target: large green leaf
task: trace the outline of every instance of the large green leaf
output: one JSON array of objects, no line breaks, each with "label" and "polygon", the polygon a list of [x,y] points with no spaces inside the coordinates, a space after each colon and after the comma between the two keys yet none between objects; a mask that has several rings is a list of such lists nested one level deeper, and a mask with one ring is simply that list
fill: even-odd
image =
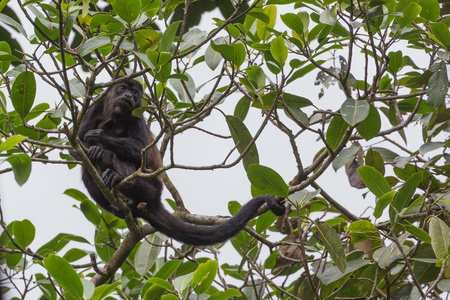
[{"label": "large green leaf", "polygon": [[13,155],[6,159],[11,165],[13,169],[15,179],[17,183],[21,186],[27,181],[31,172],[32,167],[32,163],[31,158],[25,153],[21,153],[23,154]]},{"label": "large green leaf", "polygon": [[216,293],[215,293],[208,298],[208,300],[227,300],[233,297],[237,297],[241,296],[241,293],[237,290],[232,288],[228,288],[224,291],[220,291]]},{"label": "large green leaf", "polygon": [[170,48],[172,44],[175,37],[178,26],[181,22],[182,21],[177,21],[168,26],[164,32],[163,36],[162,36],[160,45],[159,46],[159,51],[162,52],[170,52]]},{"label": "large green leaf", "polygon": [[26,219],[22,221],[18,221],[14,222],[13,231],[14,236],[15,240],[19,246],[20,246],[24,249],[29,246],[34,239],[35,235],[35,229],[34,225],[28,220]]},{"label": "large green leaf", "polygon": [[[161,243],[161,239],[155,234],[147,236],[145,240],[143,240],[141,244],[136,251],[134,263],[135,263],[136,272],[142,276],[146,274],[154,263],[158,255],[161,250],[161,247],[154,246]],[[148,239],[151,243],[147,242]]]},{"label": "large green leaf", "polygon": [[13,135],[8,138],[2,143],[0,145],[0,152],[10,150],[14,148],[14,147],[28,137],[24,136],[18,135]]},{"label": "large green leaf", "polygon": [[319,235],[326,249],[330,255],[332,259],[337,266],[341,272],[345,272],[347,266],[347,262],[345,254],[345,250],[336,232],[329,224],[325,223],[320,223],[316,228]]},{"label": "large green leaf", "polygon": [[357,220],[359,221],[352,222],[350,225],[348,230],[353,232],[362,233],[371,232],[376,230],[374,224],[367,220]]},{"label": "large green leaf", "polygon": [[418,0],[418,2],[422,9],[420,13],[420,16],[429,22],[436,22],[438,19],[441,13],[438,0]]},{"label": "large green leaf", "polygon": [[[214,71],[220,64],[220,63],[223,59],[222,55],[218,52],[212,49],[211,44],[210,44],[205,51],[205,55],[204,55],[206,63],[209,68]],[[212,42],[210,43],[214,43],[214,45],[218,45],[223,44],[225,43],[225,39],[224,37],[220,37],[210,41]]]},{"label": "large green leaf", "polygon": [[348,127],[348,123],[344,121],[343,117],[337,115],[332,118],[332,119],[326,133],[326,141],[330,147],[332,149],[334,149],[338,146],[342,139]]},{"label": "large green leaf", "polygon": [[266,19],[263,22],[262,18],[258,18],[257,21],[256,30],[257,34],[261,40],[265,40],[269,37],[270,33],[271,32],[266,29],[269,28],[273,28],[275,24],[277,15],[277,7],[274,5],[268,5],[263,9],[262,13],[268,16],[269,20],[268,23]]},{"label": "large green leaf", "polygon": [[79,55],[84,56],[99,48],[108,44],[112,41],[111,40],[110,38],[105,36],[98,36],[87,40],[81,47],[79,50]]},{"label": "large green leaf", "polygon": [[[226,116],[226,120],[231,134],[234,142],[239,153],[243,153],[245,149],[249,146],[253,139],[250,133],[243,122],[239,118],[232,116]],[[243,160],[244,169],[248,170],[248,167],[252,164],[259,164],[259,157],[257,149],[255,144],[253,143],[250,147],[249,151],[244,155]]]},{"label": "large green leaf", "polygon": [[19,74],[14,81],[11,92],[11,98],[14,108],[20,116],[24,118],[30,111],[33,105],[35,99],[36,91],[36,82],[33,72],[27,71]]},{"label": "large green leaf", "polygon": [[432,22],[434,23],[430,23],[430,27],[432,34],[433,34],[436,41],[441,43],[441,45],[448,49],[450,46],[450,34],[448,26],[444,23],[440,22]]},{"label": "large green leaf", "polygon": [[250,181],[254,187],[263,192],[277,196],[283,197],[287,197],[289,194],[289,188],[282,178],[278,173],[271,169],[267,167],[256,164],[253,164],[248,167],[247,174]]},{"label": "large green leaf", "polygon": [[141,11],[141,0],[115,0],[112,5],[117,14],[127,23],[131,23],[135,20],[136,20],[139,15]]},{"label": "large green leaf", "polygon": [[64,290],[71,295],[73,299],[83,299],[83,286],[80,279],[74,269],[67,261],[60,257],[52,254],[45,258],[44,259],[44,265],[47,271]]},{"label": "large green leaf", "polygon": [[101,221],[101,216],[99,211],[97,207],[92,201],[88,200],[84,200],[80,205],[80,208],[82,212],[86,218],[88,220],[95,225],[98,225]]},{"label": "large green leaf", "polygon": [[296,33],[299,35],[303,34],[303,24],[301,18],[297,14],[291,13],[285,13],[287,14],[280,15],[280,17],[285,25],[291,29]]},{"label": "large green leaf", "polygon": [[275,60],[281,64],[283,64],[286,62],[288,55],[288,49],[285,43],[285,40],[281,37],[275,37],[271,42],[271,44],[270,51]]},{"label": "large green leaf", "polygon": [[362,166],[358,168],[358,172],[365,185],[366,185],[373,194],[379,198],[391,190],[391,189],[388,183],[380,172],[369,166]]},{"label": "large green leaf", "polygon": [[[426,101],[431,106],[440,107],[444,102],[449,89],[449,85],[446,68],[447,65],[442,61],[436,63],[432,66],[433,74],[429,80],[429,88],[427,89],[427,93],[428,97]],[[449,44],[450,42],[450,36],[449,38]],[[448,31],[448,27],[446,30]]]},{"label": "large green leaf", "polygon": [[349,98],[342,104],[341,109],[341,114],[344,119],[349,125],[353,126],[365,120],[369,114],[370,108],[369,103],[365,101],[361,100],[357,101],[353,99]]},{"label": "large green leaf", "polygon": [[390,191],[380,197],[376,203],[376,205],[373,214],[375,218],[380,218],[384,210],[392,201],[392,200],[396,193],[396,191]]},{"label": "large green leaf", "polygon": [[436,216],[431,216],[428,222],[429,228],[429,234],[431,239],[431,243],[432,247],[437,259],[442,259],[446,257],[449,245],[450,245],[450,229],[446,223]]},{"label": "large green leaf", "polygon": [[400,27],[402,28],[411,24],[411,23],[419,14],[421,12],[422,8],[418,3],[414,2],[409,2],[406,6],[403,11],[403,17],[398,17],[398,22]]},{"label": "large green leaf", "polygon": [[400,189],[393,201],[393,206],[399,213],[403,208],[407,207],[408,204],[414,194],[415,191],[417,187],[421,181],[423,176],[423,172],[418,172],[420,173],[416,173],[409,178]]},{"label": "large green leaf", "polygon": [[197,294],[201,294],[207,290],[211,285],[216,275],[218,266],[218,262],[215,260],[208,260],[208,261],[199,265],[196,270],[192,279],[191,284],[194,288]]}]

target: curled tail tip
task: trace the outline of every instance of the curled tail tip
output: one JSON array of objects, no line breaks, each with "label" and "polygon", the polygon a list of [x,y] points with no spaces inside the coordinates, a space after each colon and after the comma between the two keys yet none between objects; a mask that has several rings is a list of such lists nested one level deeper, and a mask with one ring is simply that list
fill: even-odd
[{"label": "curled tail tip", "polygon": [[278,216],[283,216],[286,210],[286,209],[284,205],[278,202],[276,197],[272,195],[267,195],[266,202],[268,206],[273,213]]}]

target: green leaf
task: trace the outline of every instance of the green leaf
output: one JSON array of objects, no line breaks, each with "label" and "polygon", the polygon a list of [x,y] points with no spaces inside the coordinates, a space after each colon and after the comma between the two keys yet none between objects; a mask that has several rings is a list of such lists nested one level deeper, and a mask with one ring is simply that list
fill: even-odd
[{"label": "green leaf", "polygon": [[146,282],[154,284],[160,287],[169,291],[173,290],[173,285],[168,282],[167,281],[167,280],[155,277],[151,277],[153,278],[149,278]]},{"label": "green leaf", "polygon": [[24,152],[23,154],[13,155],[6,159],[11,165],[12,166],[16,182],[21,186],[27,181],[31,172],[32,166],[32,161],[30,157],[26,154]]},{"label": "green leaf", "polygon": [[112,5],[115,11],[125,22],[130,23],[137,19],[141,11],[141,0],[115,0]]},{"label": "green leaf", "polygon": [[162,36],[160,45],[159,46],[159,51],[162,52],[170,52],[170,48],[173,42],[178,26],[181,22],[182,21],[176,21],[168,26],[164,32],[163,36]]},{"label": "green leaf", "polygon": [[[146,237],[142,242],[136,251],[135,258],[135,262],[134,260],[136,271],[137,273],[143,276],[148,272],[156,260],[158,255],[161,250],[161,248],[155,245],[161,244],[161,240],[155,233]],[[149,240],[152,244],[146,241]]]},{"label": "green leaf", "polygon": [[391,203],[393,198],[396,193],[396,191],[390,191],[380,197],[376,203],[375,209],[373,214],[375,218],[380,218],[385,208]]},{"label": "green leaf", "polygon": [[36,83],[35,78],[33,72],[27,71],[19,74],[14,81],[11,92],[11,100],[13,104],[14,108],[20,116],[24,118],[30,111],[33,105],[35,99],[36,91]]},{"label": "green leaf", "polygon": [[277,7],[274,5],[268,5],[263,9],[262,13],[268,16],[269,18],[269,22],[266,22],[266,18],[264,21],[260,18],[257,19],[256,31],[258,36],[261,40],[267,40],[270,35],[270,31],[267,30],[267,28],[273,28],[275,24],[277,15]]},{"label": "green leaf", "polygon": [[63,258],[70,263],[80,259],[88,255],[87,251],[78,249],[79,248],[71,248],[64,254]]},{"label": "green leaf", "polygon": [[359,123],[356,127],[356,128],[358,132],[365,140],[369,140],[377,136],[381,128],[381,119],[377,109],[372,105],[370,104],[369,103],[370,107],[369,113],[366,119]]},{"label": "green leaf", "polygon": [[353,145],[350,147],[342,150],[333,161],[332,164],[333,169],[336,171],[351,161],[352,161],[356,154],[360,149],[360,146]]},{"label": "green leaf", "polygon": [[210,300],[227,300],[233,297],[240,297],[241,295],[241,293],[237,290],[232,288],[228,288],[224,291],[220,291],[212,295],[207,299]]},{"label": "green leaf", "polygon": [[301,19],[297,14],[291,13],[287,13],[283,15],[280,15],[280,17],[285,25],[299,35],[302,35],[303,33],[303,23]]},{"label": "green leaf", "polygon": [[275,60],[281,64],[283,64],[286,62],[288,54],[288,49],[283,38],[281,37],[275,37],[271,42],[270,52],[275,59]]},{"label": "green leaf", "polygon": [[332,118],[332,119],[326,133],[326,141],[330,147],[332,149],[334,149],[338,146],[342,139],[348,127],[348,122],[347,124],[344,120],[342,116],[337,115]]},{"label": "green leaf", "polygon": [[70,234],[65,233],[61,233],[56,236],[53,239],[42,246],[36,251],[39,255],[45,256],[49,254],[58,252],[66,246],[70,241],[74,241],[89,244],[89,243],[85,238],[78,236]]},{"label": "green leaf", "polygon": [[412,225],[405,225],[405,229],[415,237],[422,241],[426,243],[431,244],[431,239],[428,233],[425,231]]},{"label": "green leaf", "polygon": [[85,200],[80,204],[80,208],[87,220],[88,220],[95,225],[99,225],[101,221],[101,216],[99,211],[97,207],[94,203],[89,200]]},{"label": "green leaf", "polygon": [[321,277],[322,283],[326,285],[330,285],[329,284],[338,280],[342,278],[347,274],[352,273],[361,268],[371,263],[371,261],[370,260],[360,259],[355,259],[347,262],[347,267],[345,271],[341,272],[339,268],[337,266],[333,266],[326,269],[323,273]]},{"label": "green leaf", "polygon": [[[316,67],[313,63],[309,64],[304,67],[303,67],[296,71],[288,78],[287,83],[288,84],[295,80],[299,78],[301,78],[310,72],[317,69],[316,68]],[[320,60],[315,62],[320,65],[321,65],[326,61],[322,60]]]},{"label": "green leaf", "polygon": [[429,220],[428,219],[429,233],[432,247],[437,259],[443,259],[448,255],[447,250],[450,244],[450,229],[444,221],[435,216],[431,216]]},{"label": "green leaf", "polygon": [[[445,142],[428,142],[420,146],[419,151],[420,155],[424,156],[427,153],[434,150],[439,149],[445,146]],[[0,148],[1,150],[1,146],[0,144]]]},{"label": "green leaf", "polygon": [[256,232],[261,233],[267,229],[272,225],[274,221],[278,219],[278,216],[277,216],[270,211],[268,211],[258,217],[257,219],[256,226]]},{"label": "green leaf", "polygon": [[79,51],[80,56],[83,56],[87,55],[97,49],[110,43],[111,41],[109,37],[103,36],[98,36],[87,40],[80,48]]},{"label": "green leaf", "polygon": [[418,2],[422,9],[420,13],[420,16],[429,22],[435,22],[438,20],[440,13],[440,9],[438,0],[419,0]]},{"label": "green leaf", "polygon": [[334,26],[337,22],[337,6],[336,4],[333,8],[324,10],[321,12],[320,17],[319,19],[320,23],[326,24],[332,26]]},{"label": "green leaf", "polygon": [[[403,60],[402,53],[400,50],[396,52],[390,52],[389,55],[389,60],[388,69],[391,73],[395,75],[403,66]],[[415,2],[410,2],[413,3]]]},{"label": "green leaf", "polygon": [[[210,44],[207,49],[205,51],[205,61],[209,68],[214,71],[220,64],[220,63],[223,59],[222,55],[218,52],[213,50]],[[225,42],[225,38],[223,37],[219,37],[210,42],[216,45],[224,44]]]},{"label": "green leaf", "polygon": [[434,23],[430,23],[430,28],[432,33],[437,40],[437,41],[441,43],[444,48],[448,49],[450,45],[450,34],[449,29],[447,25],[441,22],[432,22]]},{"label": "green leaf", "polygon": [[146,52],[146,54],[153,66],[158,67],[163,65],[170,61],[172,54],[169,52],[159,52],[148,49]]},{"label": "green leaf", "polygon": [[83,299],[83,286],[80,279],[75,271],[71,265],[67,261],[60,257],[52,254],[42,260],[44,261],[44,265],[48,272],[63,289],[75,299]]},{"label": "green leaf", "polygon": [[[250,133],[243,122],[239,118],[232,116],[226,116],[226,119],[231,135],[239,153],[243,153],[248,146],[249,146],[253,139]],[[244,156],[242,160],[245,170],[248,170],[248,167],[252,164],[259,164],[259,157],[257,149],[255,144],[253,143],[248,151]]]},{"label": "green leaf", "polygon": [[365,161],[365,165],[373,167],[377,170],[383,175],[385,174],[385,167],[383,159],[380,153],[376,151],[374,151],[371,147],[366,153]]},{"label": "green leaf", "polygon": [[107,298],[105,297],[116,291],[118,291],[120,290],[119,286],[123,283],[119,281],[111,284],[106,284],[99,286],[96,287],[92,299],[95,300],[99,300]]},{"label": "green leaf", "polygon": [[248,97],[244,96],[238,101],[234,110],[234,114],[233,115],[239,119],[239,120],[244,121],[246,117],[249,110],[251,104],[251,100]]},{"label": "green leaf", "polygon": [[76,189],[68,189],[64,191],[64,194],[68,196],[73,198],[74,199],[83,202],[81,201],[89,200],[89,198],[82,192]]},{"label": "green leaf", "polygon": [[282,197],[287,197],[289,194],[289,188],[282,178],[278,173],[271,169],[267,167],[256,164],[253,164],[248,167],[247,174],[248,177],[253,186],[262,191],[269,194]]},{"label": "green leaf", "polygon": [[347,262],[344,248],[335,230],[331,226],[326,223],[321,223],[316,227],[319,235],[326,249],[330,255],[332,259],[337,266],[341,272],[345,272],[347,266]]},{"label": "green leaf", "polygon": [[139,50],[141,51],[149,49],[150,50],[156,50],[159,46],[159,42],[161,38],[161,33],[154,31],[156,30],[150,29],[142,29],[135,32],[134,36],[138,45],[140,49]]},{"label": "green leaf", "polygon": [[[446,64],[442,61],[435,63],[432,67],[435,71],[429,80],[429,87],[427,90],[428,99],[426,100],[428,104],[432,106],[439,107],[444,103],[446,95],[448,91],[449,87],[448,79],[446,69]],[[448,27],[447,30],[448,32]]]},{"label": "green leaf", "polygon": [[422,8],[418,3],[413,2],[409,2],[403,11],[403,17],[398,17],[398,21],[400,28],[403,28],[411,24],[414,20],[419,14],[421,12]]},{"label": "green leaf", "polygon": [[369,113],[370,109],[369,103],[363,100],[356,101],[356,100],[349,98],[341,105],[341,113],[343,118],[349,125],[353,126],[361,122],[366,119]]},{"label": "green leaf", "polygon": [[[393,242],[387,246],[383,246],[375,251],[373,255],[374,259],[382,269],[386,269],[389,266],[396,260],[403,259],[403,256],[398,248],[396,243]],[[405,233],[398,237],[398,241],[402,248],[404,253],[408,254],[410,247],[404,244],[409,234]]]},{"label": "green leaf", "polygon": [[8,70],[10,66],[10,62],[20,60],[11,54],[11,49],[9,45],[6,41],[0,41],[0,71],[5,74]]},{"label": "green leaf", "polygon": [[388,183],[380,172],[369,166],[362,166],[358,168],[358,172],[361,178],[366,186],[373,194],[379,198],[390,191],[392,191]]},{"label": "green leaf", "polygon": [[309,125],[309,120],[307,114],[302,111],[299,106],[289,103],[291,104],[286,104],[286,106],[284,110],[286,115],[293,120],[297,122],[299,122],[306,127],[307,126]]},{"label": "green leaf", "polygon": [[28,220],[26,219],[22,221],[18,221],[14,222],[13,228],[13,232],[15,240],[19,246],[20,246],[24,249],[29,246],[34,239],[35,237],[35,229],[34,225]]},{"label": "green leaf", "polygon": [[230,61],[234,61],[235,59],[235,51],[233,47],[233,46],[225,44],[215,44],[214,41],[211,41],[210,44],[211,48],[215,51],[219,53],[225,60]]},{"label": "green leaf", "polygon": [[216,275],[218,266],[218,262],[215,260],[209,260],[206,262],[200,264],[194,274],[192,279],[191,284],[194,288],[197,294],[201,294],[207,290],[211,285]]},{"label": "green leaf", "polygon": [[0,13],[0,22],[7,24],[14,28],[19,32],[25,37],[27,37],[27,34],[25,30],[20,23],[19,23],[12,18],[4,14]]},{"label": "green leaf", "polygon": [[171,276],[173,275],[173,274],[178,268],[181,265],[182,261],[180,260],[169,260],[161,267],[155,275],[155,277],[157,277],[166,280]]},{"label": "green leaf", "polygon": [[376,229],[374,225],[374,224],[367,220],[357,220],[359,221],[352,222],[349,227],[348,230],[354,232],[361,233],[365,233],[375,231]]},{"label": "green leaf", "polygon": [[393,206],[399,213],[403,208],[407,207],[408,204],[414,194],[415,191],[417,187],[421,181],[423,176],[423,172],[418,172],[420,173],[416,173],[409,178],[400,189],[393,201]]},{"label": "green leaf", "polygon": [[244,62],[246,57],[246,53],[245,46],[241,43],[233,43],[232,45],[234,52],[234,57],[233,61],[235,66],[238,67],[240,67]]},{"label": "green leaf", "polygon": [[0,152],[10,150],[12,149],[18,144],[27,138],[26,136],[17,135],[13,135],[8,138],[2,143],[0,145]]}]

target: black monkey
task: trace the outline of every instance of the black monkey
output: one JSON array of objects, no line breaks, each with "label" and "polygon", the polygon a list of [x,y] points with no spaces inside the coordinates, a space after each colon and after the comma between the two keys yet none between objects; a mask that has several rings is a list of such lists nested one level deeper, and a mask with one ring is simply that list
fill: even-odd
[{"label": "black monkey", "polygon": [[[141,150],[155,140],[144,119],[133,116],[133,109],[140,107],[143,94],[143,87],[137,80],[128,80],[123,82],[113,85],[109,91],[89,108],[81,123],[78,134],[79,138],[88,149],[88,156],[92,163],[100,168],[103,173],[101,178],[110,189],[141,166]],[[139,177],[133,180],[131,186],[120,190],[128,199],[133,216],[145,219],[156,229],[170,237],[181,242],[192,245],[210,245],[223,242],[237,234],[255,214],[260,206],[267,202],[272,211],[278,215],[282,215],[285,210],[284,206],[276,202],[274,197],[269,195],[256,197],[243,206],[237,214],[222,224],[211,226],[199,226],[188,223],[174,216],[163,208],[160,197],[163,186],[160,178],[156,177],[149,178]],[[88,191],[94,200],[103,208],[119,217],[123,218],[125,214],[109,203],[97,186],[87,171],[83,167],[82,179]],[[162,166],[160,154],[156,147],[152,147],[146,154],[147,168],[154,171]],[[141,202],[146,204],[138,207]]]}]

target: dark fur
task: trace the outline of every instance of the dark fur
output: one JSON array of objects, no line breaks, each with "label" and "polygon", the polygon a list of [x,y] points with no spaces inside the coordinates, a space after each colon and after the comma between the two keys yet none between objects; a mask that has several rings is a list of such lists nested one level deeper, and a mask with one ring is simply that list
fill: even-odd
[{"label": "dark fur", "polygon": [[[110,189],[141,166],[141,150],[154,140],[152,135],[144,119],[132,116],[132,110],[141,106],[143,91],[142,85],[133,79],[115,85],[87,111],[79,129],[78,136],[85,146],[89,148],[88,156],[92,163],[100,168],[103,173],[102,178]],[[225,241],[238,233],[255,214],[260,206],[267,202],[272,211],[281,216],[284,212],[284,206],[276,202],[273,196],[268,195],[257,197],[248,202],[237,214],[222,224],[213,226],[199,226],[188,223],[174,216],[164,209],[160,198],[163,185],[159,177],[147,178],[140,177],[133,180],[132,186],[120,190],[129,200],[133,215],[147,220],[153,227],[170,237],[187,244],[196,245],[210,245]],[[124,214],[115,207],[111,205],[101,192],[87,171],[83,168],[82,179],[92,198],[103,208],[119,217],[123,218]],[[154,171],[162,166],[161,158],[157,148],[153,147],[146,153],[147,168]],[[139,205],[142,201],[145,205]]]}]

